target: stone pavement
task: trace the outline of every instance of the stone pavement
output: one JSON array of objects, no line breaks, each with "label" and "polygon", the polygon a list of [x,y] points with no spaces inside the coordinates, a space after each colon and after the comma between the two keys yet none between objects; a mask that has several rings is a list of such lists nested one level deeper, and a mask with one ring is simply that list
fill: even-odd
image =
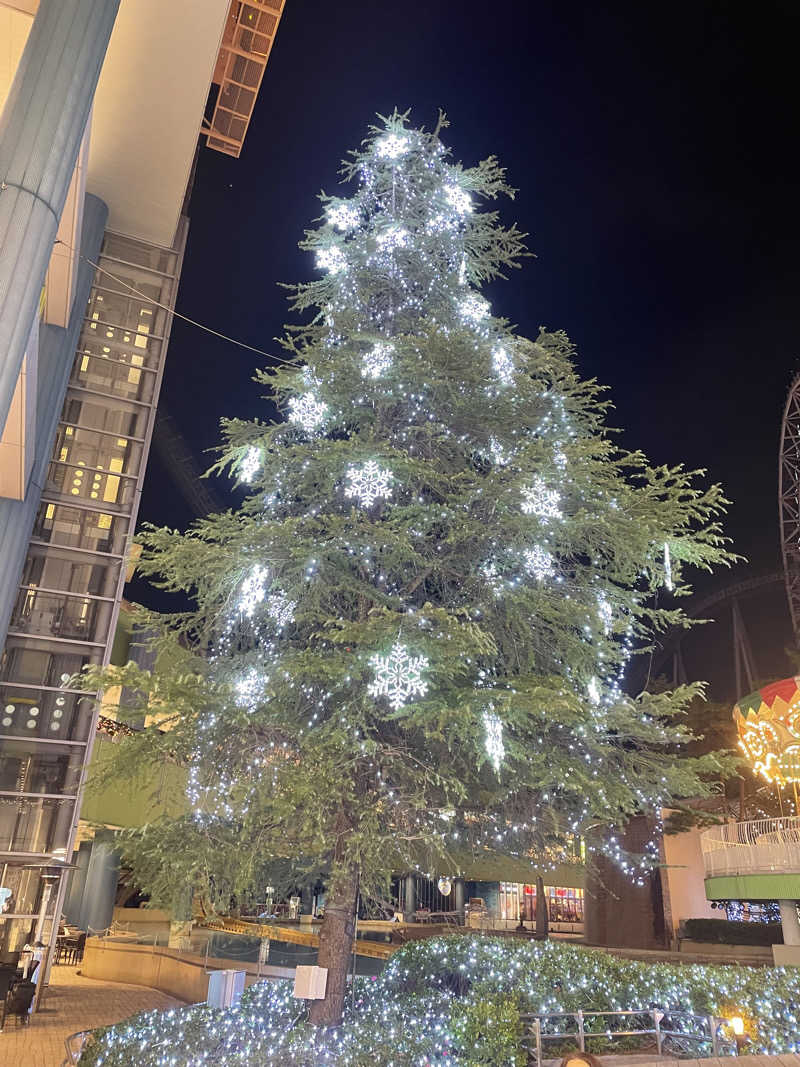
[{"label": "stone pavement", "polygon": [[74,1032],[117,1022],[141,1011],[179,1006],[181,1002],[158,991],[146,987],[107,982],[81,977],[73,967],[59,965],[52,968],[50,985],[44,996],[40,1011],[32,1017],[28,1026],[20,1026],[15,1017],[7,1018],[4,1030],[0,1034],[0,1066],[5,1067],[60,1067],[66,1056],[64,1039]]}]

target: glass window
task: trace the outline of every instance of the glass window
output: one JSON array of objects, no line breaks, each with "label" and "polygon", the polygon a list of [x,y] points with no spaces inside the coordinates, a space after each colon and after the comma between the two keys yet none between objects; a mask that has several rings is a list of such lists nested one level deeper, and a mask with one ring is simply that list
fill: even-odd
[{"label": "glass window", "polygon": [[38,737],[56,740],[61,738],[72,741],[86,741],[90,730],[94,711],[93,696],[55,690],[51,691],[0,684],[0,736]]},{"label": "glass window", "polygon": [[111,514],[80,509],[50,502],[41,504],[34,526],[33,537],[38,540],[51,544],[86,549],[99,552],[123,553],[127,523],[123,518]]},{"label": "glass window", "polygon": [[0,852],[25,852],[43,854],[51,853],[56,849],[66,849],[74,804],[73,799],[37,798],[24,798],[0,796]]},{"label": "glass window", "polygon": [[[0,793],[16,792],[20,793],[73,794],[77,792],[83,755],[83,747],[68,745],[41,745],[34,739],[5,740],[0,748]],[[28,711],[31,716],[37,709],[29,707]]]}]

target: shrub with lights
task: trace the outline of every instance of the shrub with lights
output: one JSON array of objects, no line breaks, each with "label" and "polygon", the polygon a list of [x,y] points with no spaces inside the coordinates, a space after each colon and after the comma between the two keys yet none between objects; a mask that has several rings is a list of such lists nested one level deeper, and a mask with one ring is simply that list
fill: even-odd
[{"label": "shrub with lights", "polygon": [[[728,1018],[738,1014],[746,1021],[750,1052],[774,1053],[800,1051],[800,971],[781,969],[639,963],[558,943],[527,943],[488,937],[452,936],[417,942],[394,955],[378,979],[357,979],[354,996],[347,997],[344,1024],[334,1031],[309,1027],[287,981],[263,982],[248,988],[238,1008],[222,1013],[202,1005],[141,1015],[101,1033],[80,1062],[82,1067],[253,1067],[277,1067],[284,1064],[391,1067],[425,1064],[429,1067],[502,1067],[525,1062],[520,1046],[522,1013],[653,1008]],[[588,1033],[598,1033],[588,1046],[601,1051],[608,1018],[586,1023]],[[711,1049],[695,1042],[686,1046],[690,1055],[708,1054]],[[652,1027],[652,1019],[642,1018],[642,1028]],[[679,1026],[689,1031],[692,1025],[685,1018]]]},{"label": "shrub with lights", "polygon": [[[451,849],[495,847],[551,866],[568,857],[567,835],[668,806],[673,796],[697,796],[725,770],[719,756],[685,757],[680,716],[696,689],[628,697],[621,685],[632,647],[666,626],[686,623],[678,604],[688,566],[709,567],[728,559],[717,523],[724,501],[718,486],[699,490],[694,475],[678,467],[652,467],[641,453],[618,448],[604,423],[608,405],[599,386],[578,378],[568,337],[544,329],[529,341],[493,312],[479,288],[520,264],[524,236],[485,206],[513,192],[494,157],[468,168],[451,161],[440,134],[413,127],[397,112],[376,126],[342,168],[352,196],[322,196],[323,216],[300,245],[313,254],[318,276],[295,287],[293,309],[313,317],[290,331],[282,364],[258,373],[283,416],[274,422],[227,420],[222,463],[249,491],[240,509],[201,521],[184,534],[165,529],[145,531],[141,569],[168,590],[194,597],[194,611],[146,624],[161,633],[162,668],[89,671],[87,685],[124,685],[127,699],[168,722],[121,746],[115,773],[131,773],[138,752],[185,766],[191,815],[150,825],[127,841],[134,869],[155,903],[189,880],[211,907],[225,912],[264,862],[296,860],[296,885],[313,869],[325,872],[326,900],[319,964],[328,968],[328,995],[311,1010],[315,1023],[336,1023],[342,1014],[356,897],[386,896],[392,869],[457,875]],[[626,857],[611,833],[606,848],[637,878],[658,852]]]}]

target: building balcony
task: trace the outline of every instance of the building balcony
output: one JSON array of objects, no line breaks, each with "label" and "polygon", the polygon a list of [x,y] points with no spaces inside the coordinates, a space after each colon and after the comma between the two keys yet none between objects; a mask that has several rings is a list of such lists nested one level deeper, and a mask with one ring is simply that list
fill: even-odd
[{"label": "building balcony", "polygon": [[710,828],[701,834],[701,845],[706,883],[706,896],[711,900],[734,899],[800,899],[800,817],[780,818],[728,823]]}]

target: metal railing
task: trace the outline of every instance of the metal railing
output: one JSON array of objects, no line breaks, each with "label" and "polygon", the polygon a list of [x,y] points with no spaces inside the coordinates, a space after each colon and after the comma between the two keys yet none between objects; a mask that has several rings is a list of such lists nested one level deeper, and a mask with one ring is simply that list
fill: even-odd
[{"label": "metal railing", "polygon": [[764,872],[800,872],[800,816],[737,822],[713,827],[701,833],[701,846],[706,877]]},{"label": "metal railing", "polygon": [[[685,1054],[687,1043],[694,1043],[693,1051],[699,1059],[704,1056],[735,1055],[737,1047],[734,1036],[729,1037],[720,1032],[722,1028],[731,1026],[728,1019],[665,1009],[632,1009],[615,1011],[587,1011],[526,1014],[521,1016],[526,1031],[521,1043],[537,1066],[541,1067],[543,1043],[549,1041],[574,1042],[580,1052],[586,1052],[586,1040],[609,1040],[626,1037],[653,1037],[658,1056],[662,1055],[666,1043],[670,1045],[680,1054]],[[594,1029],[593,1022],[601,1018],[625,1018],[638,1019],[643,1023],[652,1020],[652,1026],[642,1026],[635,1029]],[[574,1020],[574,1028],[565,1030],[550,1029],[550,1020]]]},{"label": "metal railing", "polygon": [[61,1067],[70,1067],[79,1063],[82,1053],[93,1039],[93,1031],[89,1030],[84,1030],[71,1034],[66,1038],[64,1043],[67,1054],[66,1058],[62,1062]]}]

